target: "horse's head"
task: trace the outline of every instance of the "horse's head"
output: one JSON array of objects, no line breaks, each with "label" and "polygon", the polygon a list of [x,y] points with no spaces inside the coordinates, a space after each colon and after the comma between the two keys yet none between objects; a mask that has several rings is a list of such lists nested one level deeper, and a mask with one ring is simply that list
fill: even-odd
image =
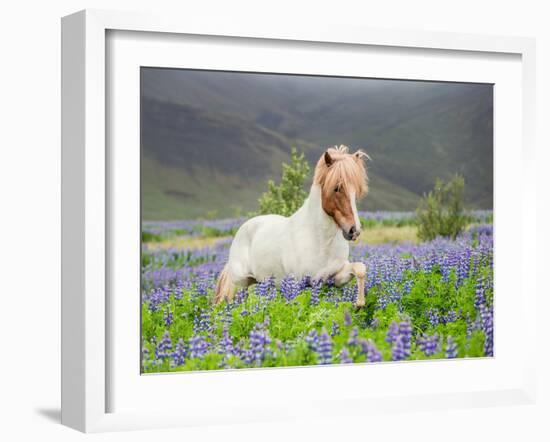
[{"label": "horse's head", "polygon": [[315,169],[314,184],[318,184],[321,188],[322,208],[334,221],[340,228],[346,240],[355,240],[361,234],[361,226],[356,207],[356,200],[365,195],[368,190],[366,169],[362,160],[368,156],[360,150],[352,154],[348,153],[348,148],[342,145],[338,147],[329,148],[319,160]]}]

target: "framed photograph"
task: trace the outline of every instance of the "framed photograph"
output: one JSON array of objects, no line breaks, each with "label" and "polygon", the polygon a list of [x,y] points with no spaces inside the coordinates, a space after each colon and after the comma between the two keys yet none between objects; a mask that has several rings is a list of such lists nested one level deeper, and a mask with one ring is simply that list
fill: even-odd
[{"label": "framed photograph", "polygon": [[536,300],[533,280],[524,276],[535,246],[533,178],[525,173],[533,160],[534,44],[532,39],[349,28],[335,34],[322,27],[257,26],[250,23],[219,24],[107,11],[83,11],[62,19],[62,109],[62,423],[85,432],[299,418],[387,411],[483,406],[533,401],[535,379],[534,340]]}]

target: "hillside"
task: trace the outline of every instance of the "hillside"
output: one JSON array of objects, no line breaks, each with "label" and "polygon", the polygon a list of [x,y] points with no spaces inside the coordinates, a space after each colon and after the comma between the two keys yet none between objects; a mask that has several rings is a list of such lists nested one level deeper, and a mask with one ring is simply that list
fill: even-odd
[{"label": "hillside", "polygon": [[492,208],[492,86],[486,85],[343,79],[332,78],[210,72],[143,68],[142,73],[142,203],[144,219],[166,219],[210,216],[229,216],[255,209],[258,196],[265,190],[267,179],[280,176],[281,162],[288,159],[291,145],[303,151],[312,165],[328,145],[341,144],[364,148],[373,160],[368,164],[371,192],[359,207],[370,210],[410,210],[416,207],[419,196],[431,187],[436,177],[446,178],[456,172],[466,175],[467,203],[474,208]]}]

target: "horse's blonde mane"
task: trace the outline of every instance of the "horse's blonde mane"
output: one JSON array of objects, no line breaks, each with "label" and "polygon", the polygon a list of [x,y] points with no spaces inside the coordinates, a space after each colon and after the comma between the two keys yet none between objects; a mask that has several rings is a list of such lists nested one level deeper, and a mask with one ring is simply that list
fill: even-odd
[{"label": "horse's blonde mane", "polygon": [[357,198],[366,194],[368,190],[368,179],[364,163],[362,158],[369,158],[367,154],[360,150],[351,154],[347,146],[342,145],[329,148],[327,151],[333,163],[328,167],[324,154],[319,160],[315,168],[314,183],[320,185],[324,193],[341,185],[345,189],[351,187],[355,190]]}]

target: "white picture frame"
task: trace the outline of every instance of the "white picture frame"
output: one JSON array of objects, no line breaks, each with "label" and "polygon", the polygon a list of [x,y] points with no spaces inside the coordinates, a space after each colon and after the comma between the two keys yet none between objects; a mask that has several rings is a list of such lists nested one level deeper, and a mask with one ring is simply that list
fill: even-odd
[{"label": "white picture frame", "polygon": [[[112,356],[108,336],[112,321],[108,296],[109,280],[109,245],[114,231],[108,228],[113,199],[109,193],[109,162],[106,123],[108,117],[107,50],[107,32],[150,32],[175,35],[212,36],[227,38],[266,39],[285,42],[334,43],[341,45],[366,45],[380,48],[427,49],[442,51],[466,51],[482,58],[487,54],[511,54],[521,58],[521,121],[517,121],[521,142],[521,165],[524,178],[519,193],[522,207],[517,219],[521,226],[521,265],[526,272],[528,256],[535,256],[535,176],[527,173],[534,163],[535,40],[524,38],[341,27],[336,34],[327,26],[294,26],[282,24],[267,26],[263,23],[216,23],[200,20],[111,11],[87,10],[62,18],[62,352],[62,423],[84,432],[210,424],[212,418],[198,406],[195,414],[186,409],[113,411],[109,405],[109,394],[113,386],[109,375]],[[535,388],[535,324],[525,318],[536,316],[536,290],[533,279],[521,278],[521,299],[523,340],[526,344],[521,355],[521,380],[511,379],[509,384],[487,390],[479,389],[461,393],[393,394],[376,398],[359,396],[311,400],[311,407],[270,404],[259,407],[252,403],[238,403],[216,417],[217,422],[223,423],[323,416],[330,401],[338,400],[340,413],[361,414],[376,410],[390,411],[478,406],[533,402]],[[220,380],[227,373],[202,373]],[[293,377],[293,368],[274,375]],[[414,370],[420,372],[428,365],[420,363]],[[358,374],[362,367],[344,367]],[[242,373],[231,373],[233,379]]]}]

